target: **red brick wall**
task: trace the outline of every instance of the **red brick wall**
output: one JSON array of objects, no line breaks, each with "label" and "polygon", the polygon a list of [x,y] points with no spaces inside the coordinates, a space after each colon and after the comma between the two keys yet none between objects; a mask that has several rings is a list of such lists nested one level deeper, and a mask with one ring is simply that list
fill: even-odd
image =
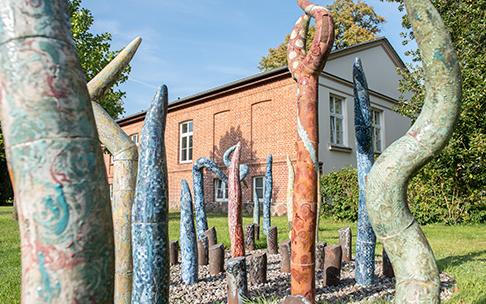
[{"label": "red brick wall", "polygon": [[[189,106],[169,109],[168,118],[165,137],[169,176],[169,191],[170,205],[172,209],[179,209],[180,179],[186,179],[192,187],[192,163],[182,165],[179,161],[179,124],[184,121],[193,120],[193,160],[203,157],[211,157],[223,168],[222,155],[226,149],[240,141],[242,145],[241,163],[250,164],[250,173],[246,180],[246,184],[242,188],[242,199],[244,203],[252,200],[252,176],[264,175],[266,158],[268,154],[273,154],[273,209],[275,214],[283,214],[285,210],[287,181],[287,168],[285,160],[287,153],[294,162],[296,154],[295,142],[297,136],[295,123],[296,115],[295,92],[295,82],[287,75],[214,97],[199,101]],[[205,172],[205,181],[204,186],[206,202],[214,202],[213,175]],[[131,123],[122,127],[127,134],[140,133],[144,122]],[[108,167],[109,182],[111,183],[112,170],[107,156],[105,160]]]}]

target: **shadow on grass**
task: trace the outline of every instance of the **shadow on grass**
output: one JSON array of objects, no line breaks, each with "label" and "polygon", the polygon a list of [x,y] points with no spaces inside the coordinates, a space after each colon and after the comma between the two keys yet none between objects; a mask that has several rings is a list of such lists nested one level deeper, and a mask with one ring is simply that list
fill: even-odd
[{"label": "shadow on grass", "polygon": [[475,259],[479,256],[486,254],[486,250],[482,250],[474,252],[473,252],[463,255],[459,255],[446,257],[438,260],[437,263],[440,270],[442,270],[448,266],[453,267],[459,266],[472,260],[484,262],[486,262],[486,259]]}]

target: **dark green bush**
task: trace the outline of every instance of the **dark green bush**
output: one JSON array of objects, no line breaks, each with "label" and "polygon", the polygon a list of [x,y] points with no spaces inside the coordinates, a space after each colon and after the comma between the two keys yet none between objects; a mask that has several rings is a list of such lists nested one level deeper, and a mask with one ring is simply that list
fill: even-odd
[{"label": "dark green bush", "polygon": [[[453,224],[466,223],[486,223],[486,190],[472,190],[466,194],[460,193],[452,180],[441,174],[435,167],[433,171],[430,166],[426,166],[411,181],[408,188],[408,197],[410,209],[420,224],[439,223]],[[353,168],[346,168],[339,171],[329,173],[321,177],[321,194],[323,201],[321,209],[324,215],[330,216],[337,220],[357,220],[358,189],[357,180],[357,171]]]}]

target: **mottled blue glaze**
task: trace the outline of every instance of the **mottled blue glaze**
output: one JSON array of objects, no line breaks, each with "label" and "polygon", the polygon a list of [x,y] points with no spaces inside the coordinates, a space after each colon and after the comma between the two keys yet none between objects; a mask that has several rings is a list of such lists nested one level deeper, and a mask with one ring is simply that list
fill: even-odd
[{"label": "mottled blue glaze", "polygon": [[[229,168],[231,164],[231,159],[230,155],[235,151],[236,147],[236,145],[234,145],[226,150],[223,156],[223,161],[226,167]],[[243,181],[247,176],[249,172],[249,166],[246,164],[241,164],[239,168],[239,175],[240,181]]]},{"label": "mottled blue glaze", "polygon": [[167,86],[162,86],[157,93],[149,110],[146,115],[142,131],[135,199],[132,210],[133,272],[134,270],[133,280],[132,303],[169,303],[169,295],[168,297],[170,279],[169,272],[168,203],[167,167],[164,138],[167,111],[168,97]]},{"label": "mottled blue glaze", "polygon": [[253,196],[254,200],[253,213],[253,223],[260,225],[260,204],[256,194],[256,190],[254,186],[253,188]]},{"label": "mottled blue glaze", "polygon": [[271,209],[272,189],[273,185],[272,176],[272,155],[267,156],[266,168],[266,172],[264,182],[264,191],[263,214],[263,231],[266,236],[271,226]]},{"label": "mottled blue glaze", "polygon": [[208,228],[206,212],[204,200],[203,170],[205,168],[209,170],[215,174],[219,179],[226,183],[227,181],[227,177],[211,159],[203,157],[196,160],[193,166],[192,172],[193,180],[194,201],[194,205],[196,216],[196,221],[197,235],[198,239],[206,243],[207,246],[207,239],[205,235],[205,232]]},{"label": "mottled blue glaze", "polygon": [[376,243],[376,238],[369,219],[366,207],[365,188],[365,178],[372,166],[374,161],[374,154],[372,140],[372,128],[371,113],[367,82],[365,76],[360,59],[356,57],[353,67],[354,99],[355,123],[355,132],[356,136],[358,177],[359,189],[358,222],[356,248],[356,262],[355,275],[357,284],[364,286],[371,285],[374,280],[375,260],[374,255]]},{"label": "mottled blue glaze", "polygon": [[197,246],[193,214],[192,200],[189,186],[186,180],[181,181],[180,211],[180,235],[181,265],[181,275],[182,281],[186,284],[193,284],[197,282],[198,278],[198,269]]}]

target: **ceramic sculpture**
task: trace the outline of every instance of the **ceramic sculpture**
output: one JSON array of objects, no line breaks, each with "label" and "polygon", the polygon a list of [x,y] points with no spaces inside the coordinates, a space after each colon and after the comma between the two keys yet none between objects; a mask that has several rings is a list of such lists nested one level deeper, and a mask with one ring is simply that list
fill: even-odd
[{"label": "ceramic sculpture", "polygon": [[198,268],[197,247],[196,234],[194,224],[194,220],[192,202],[189,186],[186,180],[181,180],[181,191],[180,206],[181,210],[180,231],[181,266],[181,275],[183,283],[190,285],[196,283],[198,279]]},{"label": "ceramic sculpture", "polygon": [[133,263],[134,274],[133,279],[132,304],[153,303],[169,303],[169,285],[170,281],[169,270],[168,203],[168,184],[166,155],[164,138],[168,103],[167,86],[162,86],[157,93],[145,117],[141,138],[140,155],[135,200],[133,204],[132,217]]},{"label": "ceramic sculpture", "polygon": [[353,67],[354,101],[354,118],[356,141],[356,147],[359,191],[357,235],[356,246],[356,261],[355,276],[357,284],[363,286],[368,286],[372,284],[374,280],[375,262],[374,256],[376,243],[376,238],[371,225],[366,208],[365,187],[365,178],[372,166],[374,161],[374,152],[372,140],[372,123],[370,103],[366,78],[360,59],[356,58]]},{"label": "ceramic sculpture", "polygon": [[287,196],[287,214],[288,220],[289,234],[289,238],[291,238],[292,224],[293,208],[292,210],[293,204],[293,199],[294,177],[295,175],[292,163],[288,155],[286,160],[288,169],[288,175]]},{"label": "ceramic sculpture", "polygon": [[407,133],[388,147],[376,161],[367,177],[366,194],[368,213],[376,236],[383,244],[392,263],[396,278],[395,303],[439,303],[440,280],[439,273],[432,250],[425,236],[408,208],[406,191],[409,180],[418,170],[440,152],[447,143],[453,131],[459,112],[461,96],[461,76],[456,54],[447,29],[435,7],[427,0],[409,0],[405,2],[409,21],[412,26],[420,52],[425,76],[425,101],[419,116]]},{"label": "ceramic sculpture", "polygon": [[268,231],[271,226],[271,203],[273,186],[272,173],[272,154],[267,157],[266,167],[266,171],[264,181],[264,191],[263,214],[263,231],[265,235],[268,235]]},{"label": "ceramic sculpture", "polygon": [[77,58],[71,35],[66,1],[26,1],[6,0],[0,6],[0,74],[2,93],[0,112],[7,156],[13,177],[18,211],[21,240],[22,289],[21,294],[21,303],[113,303],[114,264],[113,233],[108,184],[95,123],[84,76]]},{"label": "ceramic sculpture", "polygon": [[245,256],[244,239],[242,223],[242,213],[241,190],[239,175],[239,164],[241,147],[238,142],[232,156],[231,164],[228,171],[228,221],[231,246],[231,257],[236,257]]},{"label": "ceramic sculpture", "polygon": [[[291,275],[291,295],[300,295],[305,297],[314,304],[315,298],[315,270],[314,259],[316,219],[317,181],[317,174],[319,167],[317,152],[318,148],[318,124],[317,120],[318,82],[319,76],[323,69],[329,53],[332,48],[334,39],[334,26],[330,12],[323,7],[315,5],[307,0],[297,0],[298,5],[304,10],[305,14],[299,18],[290,36],[288,47],[288,66],[293,78],[297,83],[297,130],[298,134],[293,203]],[[315,19],[316,33],[308,51],[305,50],[306,40],[310,17]]]}]

